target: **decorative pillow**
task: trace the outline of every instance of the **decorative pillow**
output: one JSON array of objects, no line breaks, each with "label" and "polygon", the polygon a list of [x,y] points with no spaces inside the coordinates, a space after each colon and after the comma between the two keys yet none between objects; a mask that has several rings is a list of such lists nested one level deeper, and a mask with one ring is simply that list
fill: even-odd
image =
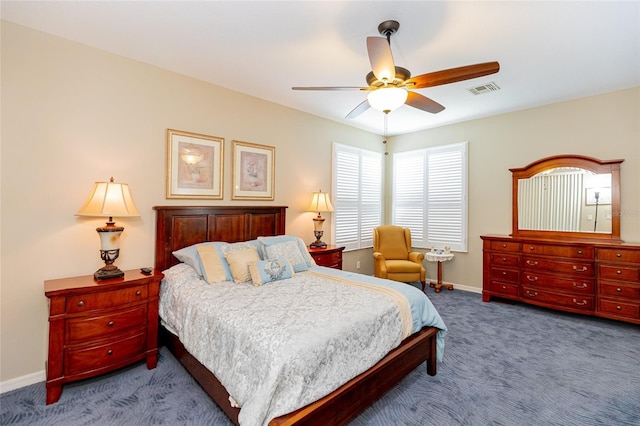
[{"label": "decorative pillow", "polygon": [[[173,254],[178,260],[191,266],[200,276],[204,276],[203,270],[197,248],[200,246],[206,246],[210,245],[216,247],[221,261],[225,260],[221,250],[221,249],[229,243],[221,242],[205,242],[192,245],[173,252]],[[231,276],[230,271],[228,271],[227,278],[231,281]]]},{"label": "decorative pillow", "polygon": [[201,244],[196,246],[203,277],[209,284],[213,284],[232,280],[230,269],[219,246],[211,244]]},{"label": "decorative pillow", "polygon": [[285,257],[281,257],[271,260],[264,260],[248,264],[252,282],[254,286],[260,286],[275,281],[291,278],[296,275],[289,261]]},{"label": "decorative pillow", "polygon": [[267,259],[274,259],[280,256],[284,256],[290,261],[294,268],[295,272],[299,272],[307,270],[310,267],[317,265],[309,253],[306,244],[298,237],[294,235],[282,235],[284,236],[262,237],[258,237],[258,241],[262,244],[263,257]]},{"label": "decorative pillow", "polygon": [[260,255],[255,247],[225,253],[225,258],[230,268],[233,279],[236,283],[243,283],[251,280],[251,275],[249,271],[249,264],[253,262],[261,261]]}]

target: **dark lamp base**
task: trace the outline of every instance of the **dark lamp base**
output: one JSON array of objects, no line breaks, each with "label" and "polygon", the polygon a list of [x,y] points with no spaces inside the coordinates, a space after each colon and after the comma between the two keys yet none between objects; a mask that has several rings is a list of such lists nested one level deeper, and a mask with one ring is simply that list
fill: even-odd
[{"label": "dark lamp base", "polygon": [[324,242],[318,240],[310,244],[310,247],[313,248],[326,248],[327,246],[328,245]]},{"label": "dark lamp base", "polygon": [[123,277],[124,276],[124,272],[117,268],[109,269],[101,268],[103,269],[100,269],[94,273],[94,279],[97,280],[103,280]]}]

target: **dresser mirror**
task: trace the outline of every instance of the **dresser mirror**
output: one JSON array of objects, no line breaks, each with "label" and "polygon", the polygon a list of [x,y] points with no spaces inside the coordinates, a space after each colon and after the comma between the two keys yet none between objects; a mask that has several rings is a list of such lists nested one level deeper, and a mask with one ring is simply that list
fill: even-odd
[{"label": "dresser mirror", "polygon": [[620,164],[625,160],[609,160],[603,161],[589,157],[577,155],[564,155],[543,158],[522,168],[509,169],[512,173],[512,235],[545,238],[571,238],[620,241]]}]

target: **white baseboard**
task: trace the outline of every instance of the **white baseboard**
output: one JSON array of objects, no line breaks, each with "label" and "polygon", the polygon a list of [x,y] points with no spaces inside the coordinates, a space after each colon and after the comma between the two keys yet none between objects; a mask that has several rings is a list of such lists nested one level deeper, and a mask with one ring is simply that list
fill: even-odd
[{"label": "white baseboard", "polygon": [[478,294],[482,294],[482,288],[475,287],[462,285],[458,284],[453,284],[454,286],[454,290],[459,290],[476,293]]},{"label": "white baseboard", "polygon": [[37,383],[42,382],[46,380],[46,375],[45,370],[41,370],[41,371],[33,373],[16,378],[5,381],[0,383],[0,394]]}]

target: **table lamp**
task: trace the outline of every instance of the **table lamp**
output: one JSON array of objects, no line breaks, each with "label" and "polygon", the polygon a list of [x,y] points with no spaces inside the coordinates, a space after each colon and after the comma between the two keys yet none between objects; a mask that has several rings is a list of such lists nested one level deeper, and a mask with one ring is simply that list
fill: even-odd
[{"label": "table lamp", "polygon": [[101,242],[100,255],[106,265],[94,273],[94,279],[99,280],[122,277],[125,273],[112,263],[119,257],[119,240],[124,228],[120,226],[116,226],[113,217],[136,217],[140,216],[134,204],[128,184],[115,183],[112,176],[109,182],[96,182],[90,196],[76,214],[77,216],[98,217],[109,217],[105,227],[97,227]]},{"label": "table lamp", "polygon": [[320,190],[319,192],[314,192],[311,203],[307,211],[317,212],[318,216],[313,218],[314,224],[314,234],[317,240],[310,245],[311,248],[323,248],[327,247],[327,244],[321,240],[323,233],[323,226],[325,219],[321,216],[321,212],[331,212],[334,210],[329,197],[327,193],[325,193]]}]

